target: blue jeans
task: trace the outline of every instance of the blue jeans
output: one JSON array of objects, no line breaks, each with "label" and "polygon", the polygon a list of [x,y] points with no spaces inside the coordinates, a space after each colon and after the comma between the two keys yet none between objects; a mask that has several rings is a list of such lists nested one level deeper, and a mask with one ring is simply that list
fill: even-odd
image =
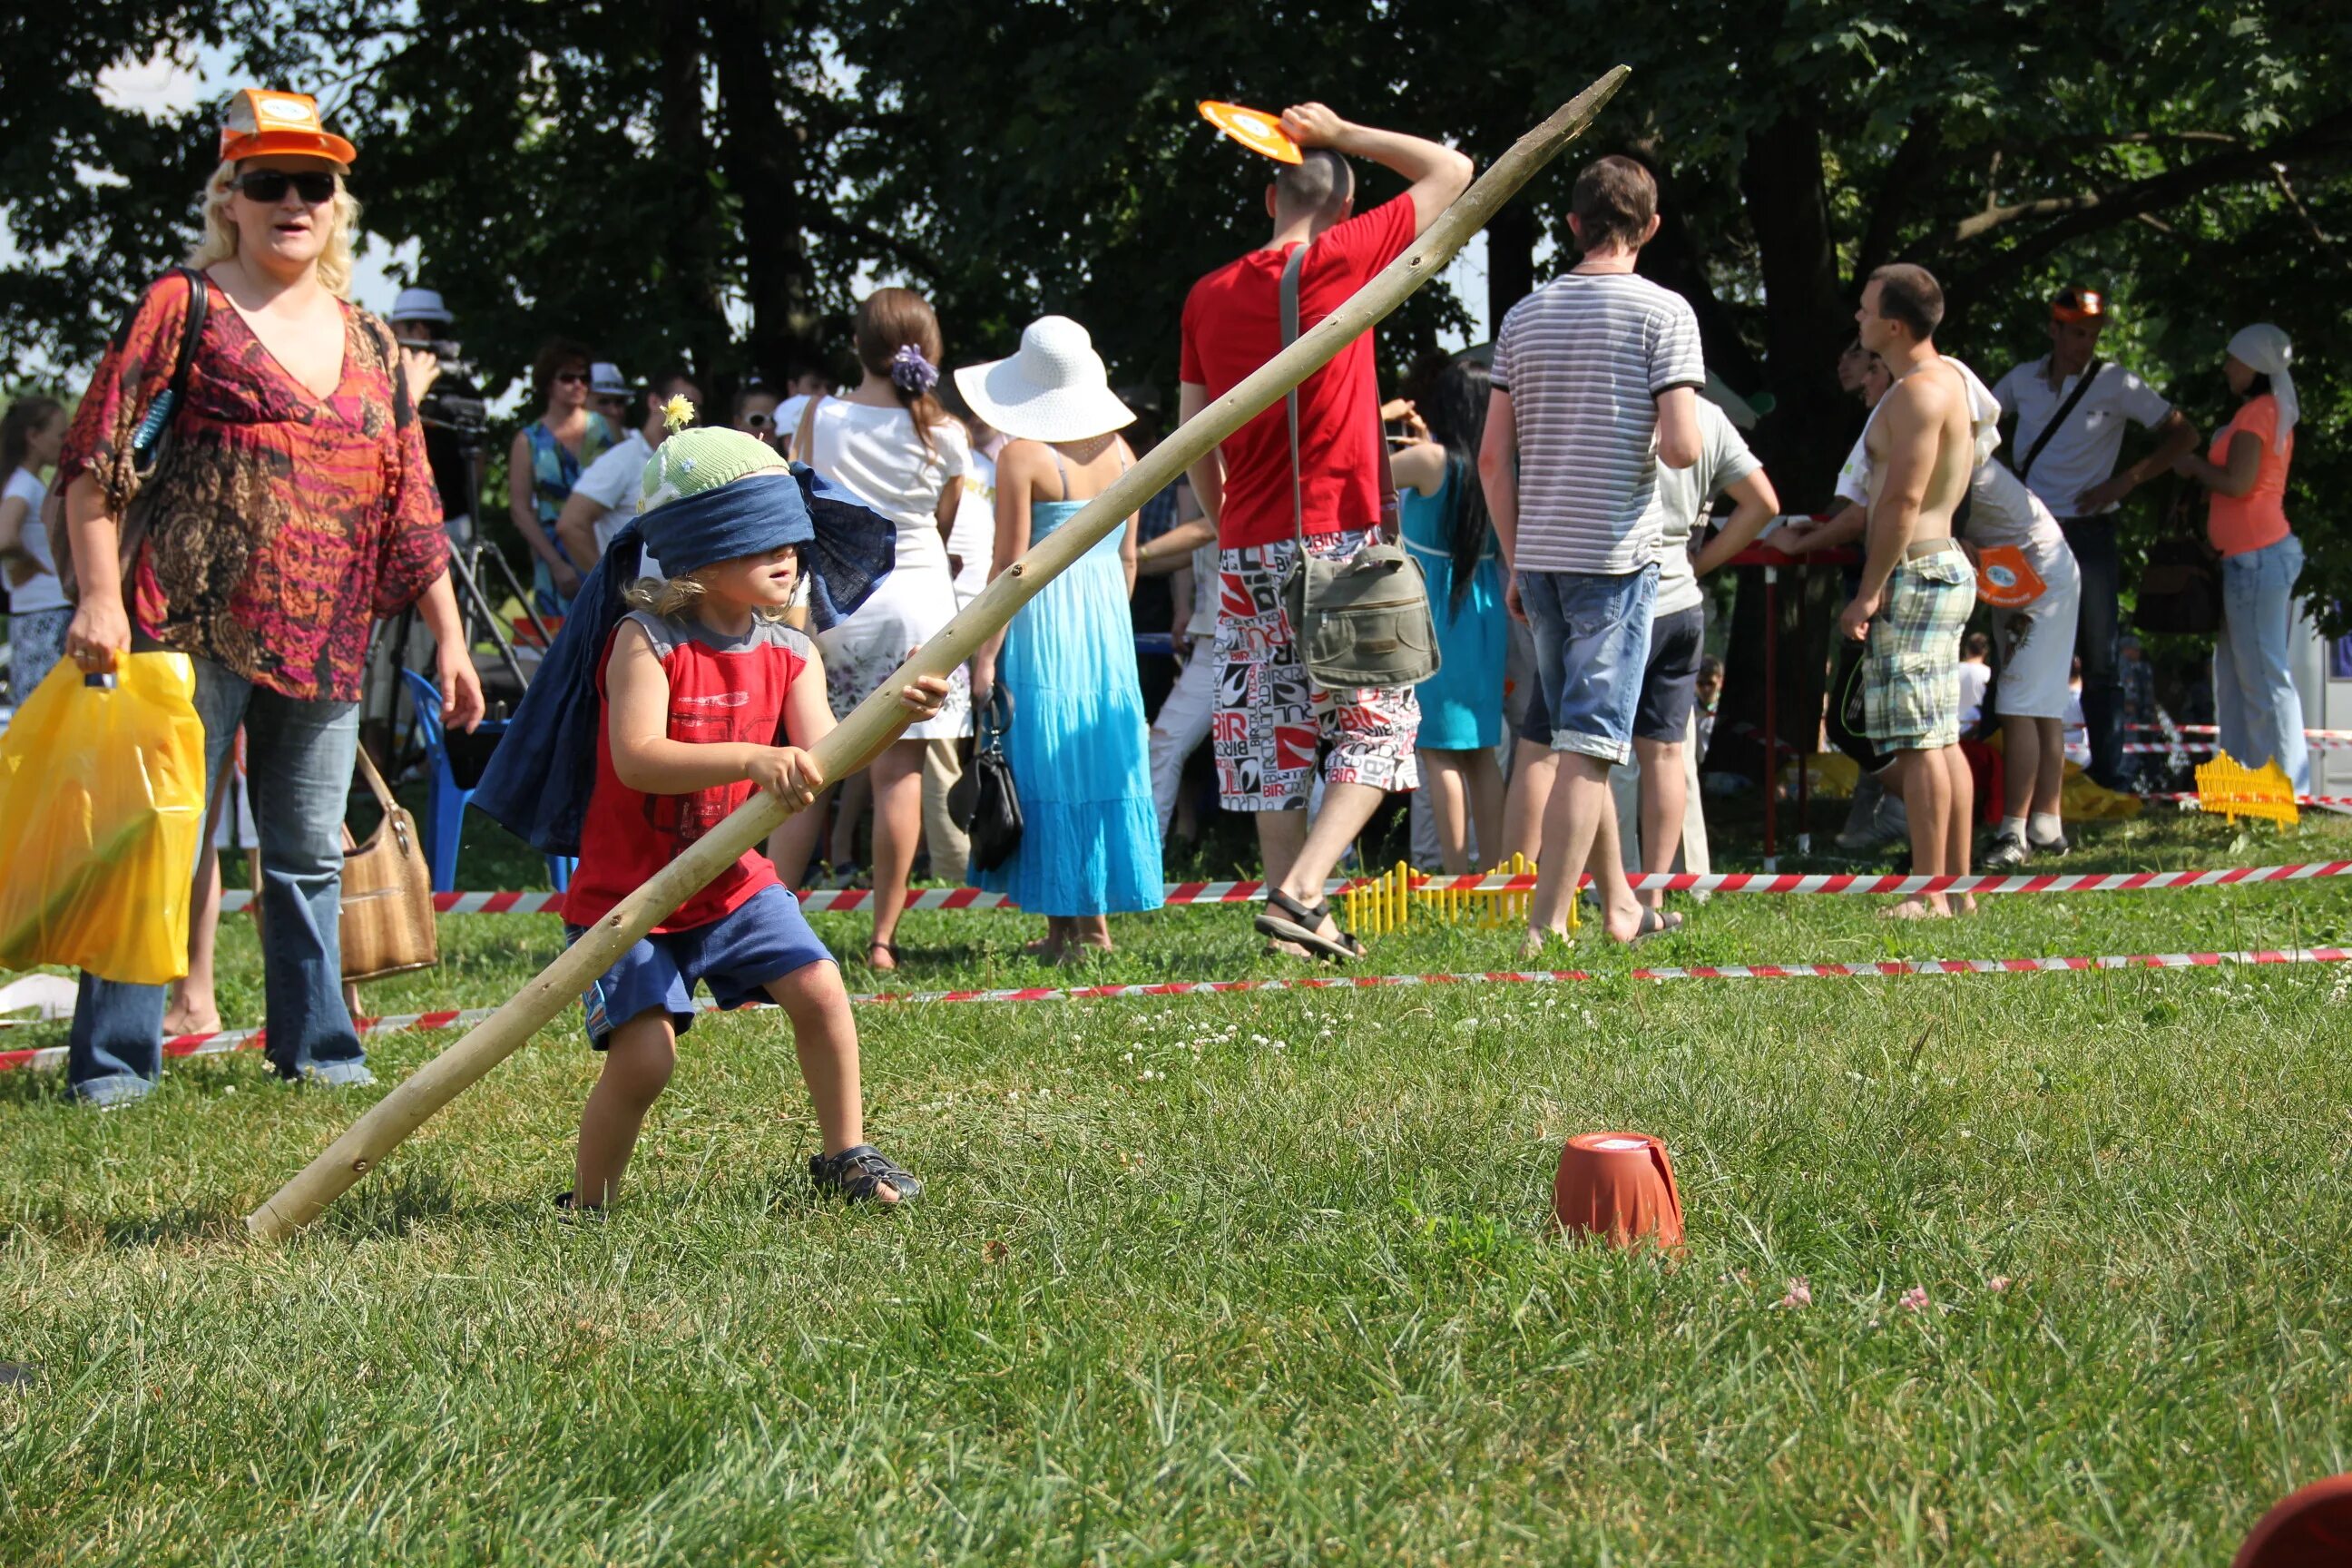
[{"label": "blue jeans", "polygon": [[1521,605],[1532,630],[1540,689],[1551,721],[1550,746],[1619,765],[1628,761],[1648,657],[1658,570],[1653,563],[1634,573],[1617,574],[1525,571],[1517,574]]},{"label": "blue jeans", "polygon": [[2222,560],[2223,622],[2216,639],[2213,680],[2221,747],[2233,758],[2253,769],[2274,757],[2298,794],[2310,793],[2310,769],[2301,704],[2290,673],[2289,648],[2294,618],[2293,591],[2305,559],[2299,540],[2291,534],[2274,543]]},{"label": "blue jeans", "polygon": [[[253,685],[214,662],[195,658],[194,703],[205,728],[207,800],[214,799],[241,724],[247,734],[247,782],[264,869],[261,902],[268,1061],[281,1075],[335,1082],[365,1081],[364,1054],[342,997],[339,929],[343,820],[355,763],[357,703],[293,700]],[[102,1105],[137,1099],[151,1091],[159,1075],[165,988],[107,981],[84,973],[69,1039],[68,1079],[74,1095]]]},{"label": "blue jeans", "polygon": [[2091,758],[2085,771],[2097,782],[2111,789],[2127,789],[2122,765],[2124,694],[2120,670],[2120,563],[2115,519],[2112,514],[2061,520],[2063,534],[2075,560],[2081,579],[2074,650],[2083,662],[2082,699]]}]

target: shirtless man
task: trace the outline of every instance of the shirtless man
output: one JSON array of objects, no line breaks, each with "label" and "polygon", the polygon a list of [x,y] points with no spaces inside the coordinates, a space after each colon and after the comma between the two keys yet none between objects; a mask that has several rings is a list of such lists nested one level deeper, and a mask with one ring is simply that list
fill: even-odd
[{"label": "shirtless man", "polygon": [[[1842,635],[1865,642],[1865,728],[1873,740],[1897,755],[1917,876],[1960,875],[1968,870],[1973,800],[1969,773],[1959,750],[1958,641],[1975,605],[1975,573],[1952,535],[1954,511],[1967,493],[1974,464],[1974,438],[1965,383],[1937,353],[1931,337],[1944,312],[1941,288],[1923,268],[1898,264],[1877,268],[1865,287],[1857,318],[1863,344],[1882,359],[1895,378],[1865,437],[1871,470],[1865,561],[1857,595],[1839,616]],[[1940,893],[1909,897],[1885,912],[1899,918],[1932,918],[1952,913],[1948,899]]]}]

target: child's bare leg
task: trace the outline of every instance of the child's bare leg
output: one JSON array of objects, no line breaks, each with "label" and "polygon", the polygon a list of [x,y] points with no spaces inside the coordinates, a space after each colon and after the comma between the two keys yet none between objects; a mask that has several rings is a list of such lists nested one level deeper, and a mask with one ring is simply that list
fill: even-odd
[{"label": "child's bare leg", "polygon": [[223,890],[218,852],[208,835],[194,875],[189,928],[188,974],[170,985],[163,1031],[166,1037],[215,1031],[222,1026],[216,1001],[215,963]]},{"label": "child's bare leg", "polygon": [[1106,915],[1097,914],[1076,918],[1073,921],[1074,937],[1078,943],[1104,952],[1109,952],[1114,949]]},{"label": "child's bare leg", "polygon": [[603,1071],[583,1110],[572,1193],[575,1207],[602,1207],[614,1200],[631,1159],[646,1114],[668,1082],[676,1063],[676,1034],[667,1012],[657,1007],[637,1015],[610,1035]]},{"label": "child's bare leg", "polygon": [[[865,1143],[858,1041],[849,1001],[837,966],[821,962],[806,965],[767,985],[768,994],[792,1020],[797,1058],[818,1121],[824,1153],[829,1156]],[[899,1194],[885,1183],[874,1194],[878,1201],[898,1202]]]}]

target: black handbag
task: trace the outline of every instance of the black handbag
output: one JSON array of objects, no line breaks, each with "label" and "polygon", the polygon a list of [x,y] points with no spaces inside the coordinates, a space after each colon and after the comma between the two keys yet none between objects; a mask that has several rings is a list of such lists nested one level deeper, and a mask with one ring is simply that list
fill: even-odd
[{"label": "black handbag", "polygon": [[2219,631],[2222,617],[2222,593],[2217,553],[2197,534],[2194,520],[2202,493],[2201,486],[2183,486],[2177,493],[2169,520],[2175,533],[2152,544],[2140,577],[2133,617],[2136,629],[2147,634],[2207,636]]},{"label": "black handbag", "polygon": [[982,871],[994,871],[1005,864],[1018,850],[1024,832],[1024,820],[1013,771],[1003,746],[1012,721],[1012,696],[1000,682],[976,718],[976,742],[971,762],[950,793],[950,808],[969,838],[971,867]]}]

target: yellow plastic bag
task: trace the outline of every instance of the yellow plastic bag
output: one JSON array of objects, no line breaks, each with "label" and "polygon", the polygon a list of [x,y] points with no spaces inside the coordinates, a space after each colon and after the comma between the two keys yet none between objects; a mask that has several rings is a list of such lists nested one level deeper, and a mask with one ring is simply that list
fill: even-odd
[{"label": "yellow plastic bag", "polygon": [[62,963],[124,983],[160,984],[185,974],[192,879],[205,816],[205,731],[192,703],[194,676],[186,655],[148,651],[121,657],[115,674],[89,684],[79,668],[62,660],[16,711],[0,744],[0,969]]}]

